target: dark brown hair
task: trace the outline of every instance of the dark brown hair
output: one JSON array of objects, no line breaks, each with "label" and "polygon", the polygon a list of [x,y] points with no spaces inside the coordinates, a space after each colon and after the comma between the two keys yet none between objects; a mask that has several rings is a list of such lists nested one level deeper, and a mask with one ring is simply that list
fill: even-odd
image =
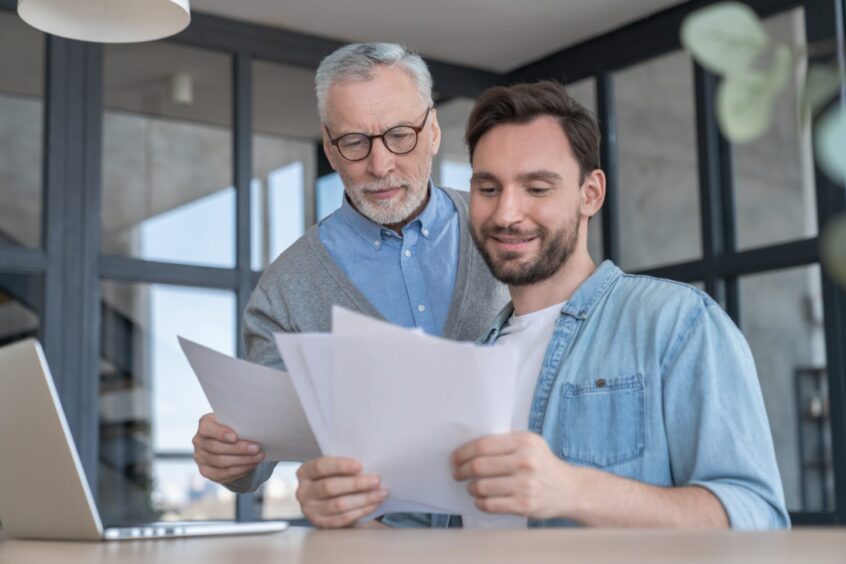
[{"label": "dark brown hair", "polygon": [[600,141],[600,132],[595,118],[592,113],[569,96],[561,84],[551,81],[492,87],[482,93],[472,109],[466,128],[465,138],[469,151],[471,163],[477,143],[484,134],[497,125],[508,124],[524,124],[542,116],[550,116],[558,120],[571,146],[574,155],[580,167],[580,182],[583,182],[586,174],[600,167],[599,151]]}]

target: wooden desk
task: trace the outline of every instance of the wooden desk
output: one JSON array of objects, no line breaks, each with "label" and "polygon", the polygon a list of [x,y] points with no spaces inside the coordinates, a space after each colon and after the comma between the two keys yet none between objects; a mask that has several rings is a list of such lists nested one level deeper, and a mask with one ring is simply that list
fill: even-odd
[{"label": "wooden desk", "polygon": [[801,529],[790,532],[762,533],[632,530],[512,530],[508,531],[452,530],[358,530],[323,531],[295,528],[283,533],[266,536],[88,543],[0,540],[0,564],[109,564],[113,563],[130,564],[220,564],[299,563],[303,564],[352,563],[467,564],[477,562],[487,564],[511,563],[632,562],[664,563],[707,562],[755,564],[783,562],[810,563],[846,563],[846,529]]}]

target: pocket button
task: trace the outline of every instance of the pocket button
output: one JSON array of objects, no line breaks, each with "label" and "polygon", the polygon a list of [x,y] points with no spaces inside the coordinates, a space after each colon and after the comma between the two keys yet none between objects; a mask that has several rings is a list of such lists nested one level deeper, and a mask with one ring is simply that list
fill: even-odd
[{"label": "pocket button", "polygon": [[602,388],[605,386],[606,382],[606,380],[602,378],[600,378],[595,381],[596,388]]}]

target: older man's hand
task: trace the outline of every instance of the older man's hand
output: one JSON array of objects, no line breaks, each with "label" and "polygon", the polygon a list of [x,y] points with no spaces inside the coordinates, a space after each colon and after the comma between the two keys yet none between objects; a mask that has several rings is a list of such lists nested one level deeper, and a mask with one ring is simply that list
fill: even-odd
[{"label": "older man's hand", "polygon": [[194,458],[197,464],[201,475],[217,483],[227,483],[249,474],[259,463],[263,461],[265,456],[258,444],[250,441],[240,440],[237,434],[233,429],[218,422],[214,414],[210,413],[202,416],[199,422],[198,430],[192,441],[194,448]]}]

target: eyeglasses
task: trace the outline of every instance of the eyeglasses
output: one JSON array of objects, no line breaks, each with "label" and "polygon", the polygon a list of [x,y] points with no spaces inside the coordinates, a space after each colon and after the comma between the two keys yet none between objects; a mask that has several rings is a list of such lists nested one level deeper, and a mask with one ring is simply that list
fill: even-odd
[{"label": "eyeglasses", "polygon": [[388,151],[398,155],[404,155],[414,150],[417,144],[419,134],[424,128],[433,107],[429,107],[420,126],[401,125],[390,128],[378,135],[367,135],[363,133],[348,133],[333,139],[327,127],[324,126],[330,138],[330,144],[336,147],[342,157],[350,161],[359,161],[368,157],[372,149],[373,140],[380,138]]}]

